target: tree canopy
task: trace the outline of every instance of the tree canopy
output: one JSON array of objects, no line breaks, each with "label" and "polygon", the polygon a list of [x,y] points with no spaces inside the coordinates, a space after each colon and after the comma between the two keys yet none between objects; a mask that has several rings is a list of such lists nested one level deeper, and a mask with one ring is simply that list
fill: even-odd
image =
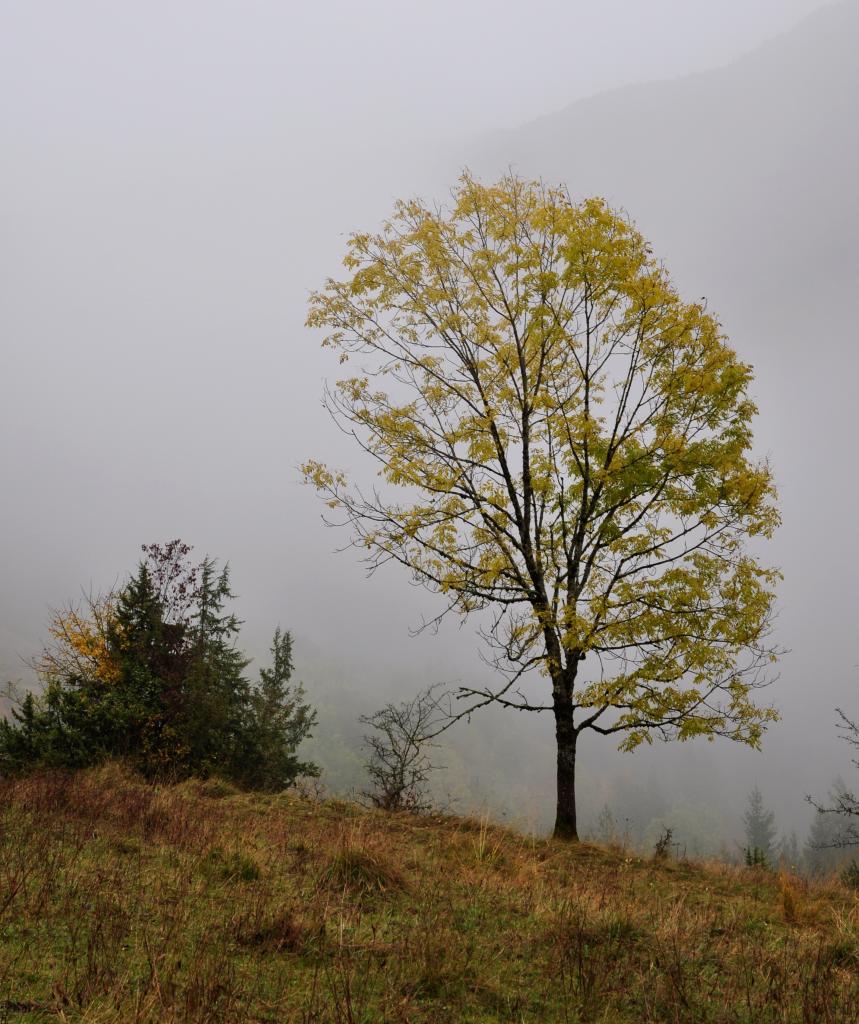
[{"label": "tree canopy", "polygon": [[704,302],[684,302],[634,225],[599,198],[574,202],[566,190],[508,176],[489,188],[465,174],[449,208],[431,208],[419,200],[400,202],[380,232],[352,235],[344,262],[349,275],[312,296],[308,320],[348,370],[324,395],[332,416],[375,463],[379,475],[374,487],[356,486],[343,472],[309,460],[303,471],[352,531],[372,570],[392,560],[405,566],[416,581],[444,596],[444,613],[478,614],[498,674],[498,685],[462,688],[467,712],[485,703],[554,712],[558,747],[558,834],[576,835],[574,783],[576,739],[584,729],[618,736],[624,749],[663,738],[723,735],[755,746],[775,712],[752,699],[776,654],[768,639],[777,572],[758,561],[747,540],[770,537],[779,522],[769,464],[752,457],[752,367],[740,361]]}]

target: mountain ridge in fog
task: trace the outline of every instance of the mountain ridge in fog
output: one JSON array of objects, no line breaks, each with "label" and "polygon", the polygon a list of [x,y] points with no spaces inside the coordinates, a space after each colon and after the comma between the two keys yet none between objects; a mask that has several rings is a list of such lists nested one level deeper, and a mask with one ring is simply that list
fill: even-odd
[{"label": "mountain ridge in fog", "polygon": [[[813,239],[830,252],[857,256],[846,244],[856,238],[859,204],[853,183],[859,167],[855,126],[859,105],[859,66],[853,57],[859,40],[859,3],[851,0],[822,9],[791,30],[726,65],[681,78],[626,86],[583,99],[491,140],[475,162],[479,169],[509,165],[524,175],[565,181],[575,194],[599,194],[628,210],[667,258],[671,269],[694,281],[700,269],[719,285],[728,274],[723,257],[717,262],[699,257],[688,243],[688,227],[697,226],[707,247],[742,242],[754,231],[784,224],[783,238]],[[777,287],[788,268],[819,269],[804,259],[792,263],[790,246],[763,281]],[[735,214],[725,219],[726,208]]]}]

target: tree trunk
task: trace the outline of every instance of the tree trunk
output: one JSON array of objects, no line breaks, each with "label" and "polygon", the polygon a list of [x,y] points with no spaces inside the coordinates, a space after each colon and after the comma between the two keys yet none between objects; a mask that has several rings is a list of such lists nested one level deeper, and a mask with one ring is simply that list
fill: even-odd
[{"label": "tree trunk", "polygon": [[557,803],[554,836],[574,841],[578,841],[576,810],[575,777],[577,733],[574,726],[572,703],[570,699],[556,694],[554,702],[557,748]]}]

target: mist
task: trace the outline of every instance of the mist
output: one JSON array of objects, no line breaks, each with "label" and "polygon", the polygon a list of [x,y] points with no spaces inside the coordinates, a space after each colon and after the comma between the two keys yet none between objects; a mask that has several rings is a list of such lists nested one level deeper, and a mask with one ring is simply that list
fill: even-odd
[{"label": "mist", "polygon": [[[757,753],[724,741],[668,745],[620,755],[608,739],[583,742],[579,791],[586,821],[608,803],[621,819],[643,804],[699,816],[716,844],[737,840],[746,793],[759,784],[783,831],[806,832],[811,813],[804,794],[821,794],[839,772],[850,782],[849,749],[835,742],[834,708],[859,709],[854,632],[859,605],[854,390],[859,363],[853,295],[859,278],[859,71],[859,3],[810,0],[567,4],[546,0],[523,9],[484,2],[415,5],[333,2],[319,9],[272,3],[0,3],[0,112],[4,157],[0,165],[0,346],[2,350],[0,592],[0,678],[33,682],[25,661],[41,648],[49,609],[86,590],[106,590],[136,564],[141,543],[178,537],[231,565],[247,649],[261,657],[277,623],[294,632],[298,672],[321,713],[314,748],[333,788],[349,789],[360,766],[358,715],[431,683],[477,682],[488,677],[472,624],[412,634],[439,606],[393,567],[368,579],[346,536],[324,528],[316,495],[299,484],[298,463],[314,457],[349,469],[355,454],[321,408],[322,383],[338,369],[304,325],[308,293],[338,271],[348,232],[377,227],[397,198],[418,195],[442,202],[464,166],[489,181],[508,170],[567,184],[575,196],[598,194],[630,213],[687,297],[706,296],[739,354],[755,366],[756,446],[774,465],[784,523],[765,558],[783,569],[776,640],[789,651],[767,696],[783,713]],[[554,802],[552,726],[547,718],[492,711],[452,730],[437,790],[460,809],[488,808],[526,827],[545,828]],[[326,764],[326,736],[343,740]]]}]

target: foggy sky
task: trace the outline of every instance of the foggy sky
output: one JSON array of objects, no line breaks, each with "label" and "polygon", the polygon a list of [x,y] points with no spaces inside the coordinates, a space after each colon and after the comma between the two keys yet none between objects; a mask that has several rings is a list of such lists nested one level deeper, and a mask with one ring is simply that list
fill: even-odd
[{"label": "foggy sky", "polygon": [[[820,13],[820,0],[543,2],[325,3],[27,3],[0,2],[0,482],[0,675],[26,678],[20,659],[38,650],[49,609],[86,588],[104,589],[135,564],[141,543],[179,537],[232,564],[248,649],[259,653],[278,622],[295,633],[298,665],[311,693],[344,693],[366,711],[393,693],[436,680],[473,680],[482,669],[472,628],[412,639],[408,629],[438,607],[393,570],[367,581],[353,553],[334,554],[346,539],[322,528],[317,498],[298,484],[297,464],[311,456],[347,465],[352,453],[320,409],[322,381],[338,369],[303,327],[308,292],[338,270],[347,232],[376,226],[398,196],[443,197],[464,164],[490,176],[513,168],[568,183],[574,193],[602,193],[631,212],[688,295],[707,294],[741,355],[756,364],[759,450],[773,459],[786,523],[767,556],[787,573],[780,597],[779,640],[793,650],[769,696],[785,713],[760,754],[740,753],[727,742],[612,756],[610,742],[585,744],[583,790],[650,771],[667,788],[683,773],[692,792],[739,803],[756,780],[786,820],[802,822],[802,793],[825,787],[838,769],[849,777],[848,751],[833,743],[832,707],[859,708],[852,640],[857,611],[853,389],[857,368],[855,314],[845,293],[856,280],[857,81],[833,59],[859,44],[855,0]],[[543,724],[513,720],[502,731],[511,777],[536,748],[551,804],[552,750]],[[646,161],[630,142],[646,125]]]}]

